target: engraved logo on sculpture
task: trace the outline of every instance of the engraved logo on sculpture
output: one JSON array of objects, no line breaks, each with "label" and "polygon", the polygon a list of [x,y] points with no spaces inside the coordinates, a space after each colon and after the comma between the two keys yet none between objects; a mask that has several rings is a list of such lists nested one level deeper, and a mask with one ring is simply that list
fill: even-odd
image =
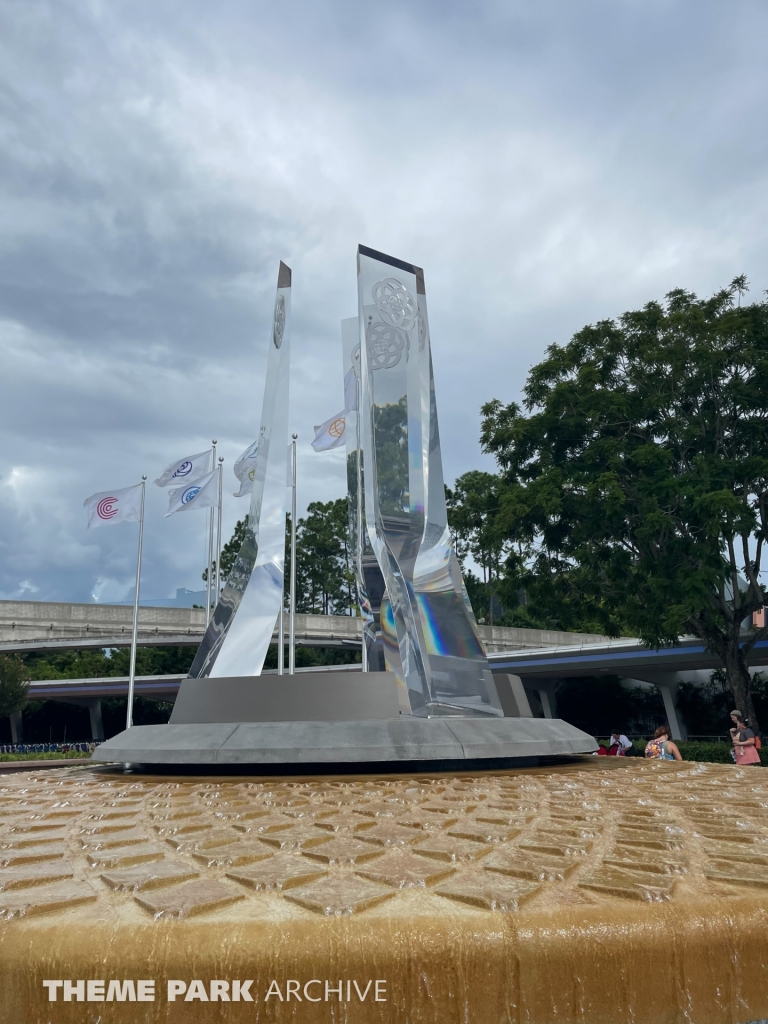
[{"label": "engraved logo on sculpture", "polygon": [[275,348],[280,349],[282,342],[285,326],[285,301],[284,296],[279,295],[276,302],[274,317],[273,338]]},{"label": "engraved logo on sculpture", "polygon": [[345,417],[340,417],[336,419],[329,425],[328,430],[329,435],[334,438],[338,438],[342,437],[345,431]]},{"label": "engraved logo on sculpture", "polygon": [[118,510],[116,506],[118,499],[114,497],[105,497],[98,502],[96,509],[97,515],[104,520],[109,520],[117,514]]},{"label": "engraved logo on sculpture", "polygon": [[194,464],[190,461],[185,461],[176,469],[172,475],[172,478],[181,477],[186,477],[192,470]]},{"label": "engraved logo on sculpture", "polygon": [[388,278],[375,284],[372,290],[372,295],[381,319],[388,325],[408,331],[415,326],[417,314],[417,304],[413,297],[399,280],[392,278]]},{"label": "engraved logo on sculpture", "polygon": [[186,504],[193,500],[200,491],[200,486],[192,486],[184,491],[181,497],[181,503]]},{"label": "engraved logo on sculpture", "polygon": [[380,323],[375,323],[370,325],[367,338],[367,351],[370,370],[391,369],[400,362],[403,350],[408,346],[408,339],[402,330]]}]

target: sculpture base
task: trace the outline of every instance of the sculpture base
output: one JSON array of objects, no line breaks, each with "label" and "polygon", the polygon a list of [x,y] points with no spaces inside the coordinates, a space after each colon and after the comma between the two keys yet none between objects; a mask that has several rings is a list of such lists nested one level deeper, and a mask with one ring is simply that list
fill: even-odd
[{"label": "sculpture base", "polygon": [[158,765],[282,765],[286,771],[364,765],[371,771],[416,764],[423,768],[475,764],[495,767],[543,756],[589,753],[598,747],[593,737],[560,720],[506,717],[477,713],[470,717],[423,718],[399,714],[396,677],[391,673],[317,671],[288,676],[187,679],[182,683],[169,724],[132,727],[99,746],[93,756],[95,761]]},{"label": "sculpture base", "polygon": [[101,762],[127,762],[148,765],[284,765],[286,772],[324,765],[328,768],[345,765],[367,766],[371,771],[397,767],[474,766],[488,761],[497,766],[527,758],[588,753],[598,746],[591,736],[560,720],[546,719],[470,718],[424,719],[408,716],[390,719],[325,722],[313,721],[179,724],[135,726],[99,745],[92,758]]}]

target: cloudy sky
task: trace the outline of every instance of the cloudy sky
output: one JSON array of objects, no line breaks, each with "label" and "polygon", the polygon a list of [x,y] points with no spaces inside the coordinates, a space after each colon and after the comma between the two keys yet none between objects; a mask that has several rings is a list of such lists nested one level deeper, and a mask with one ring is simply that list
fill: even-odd
[{"label": "cloudy sky", "polygon": [[[131,593],[137,526],[127,525],[86,532],[82,500],[92,492],[128,485],[218,438],[227,469],[257,432],[278,260],[293,267],[293,385],[290,422],[299,435],[299,504],[344,494],[342,455],[311,453],[312,427],[342,407],[339,320],[356,313],[355,249],[360,242],[425,267],[446,479],[489,463],[478,448],[479,406],[487,399],[516,400],[529,368],[552,342],[564,342],[580,327],[683,287],[706,295],[746,272],[755,298],[768,286],[768,8],[763,0],[537,0],[410,0],[265,3],[258,0],[4,0],[0,13],[0,598],[120,601]],[[204,560],[204,512],[163,519],[164,494],[149,487],[143,594],[170,597],[178,586],[198,589]],[[246,508],[226,487],[225,536]]]}]

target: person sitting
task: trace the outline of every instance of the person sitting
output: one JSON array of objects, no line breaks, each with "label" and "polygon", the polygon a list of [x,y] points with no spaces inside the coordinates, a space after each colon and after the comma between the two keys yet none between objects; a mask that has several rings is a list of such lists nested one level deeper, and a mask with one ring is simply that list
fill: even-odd
[{"label": "person sitting", "polygon": [[657,728],[654,734],[654,739],[648,742],[645,749],[645,757],[655,759],[674,760],[681,761],[683,758],[676,744],[669,739],[669,731],[667,726],[662,726]]},{"label": "person sitting", "polygon": [[761,764],[760,756],[756,742],[756,734],[744,719],[740,711],[734,710],[730,715],[733,725],[730,731],[736,764]]},{"label": "person sitting", "polygon": [[617,756],[626,756],[629,750],[632,748],[633,744],[626,735],[622,734],[619,729],[615,729],[612,731],[610,743],[611,747],[616,746],[616,752]]}]

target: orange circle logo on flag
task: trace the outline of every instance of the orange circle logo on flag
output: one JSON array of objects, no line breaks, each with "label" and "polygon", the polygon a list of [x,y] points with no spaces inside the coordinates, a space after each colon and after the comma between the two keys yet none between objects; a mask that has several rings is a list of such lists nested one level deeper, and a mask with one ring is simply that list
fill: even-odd
[{"label": "orange circle logo on flag", "polygon": [[345,429],[345,419],[342,417],[336,419],[329,425],[328,432],[331,437],[340,438],[343,436]]}]

